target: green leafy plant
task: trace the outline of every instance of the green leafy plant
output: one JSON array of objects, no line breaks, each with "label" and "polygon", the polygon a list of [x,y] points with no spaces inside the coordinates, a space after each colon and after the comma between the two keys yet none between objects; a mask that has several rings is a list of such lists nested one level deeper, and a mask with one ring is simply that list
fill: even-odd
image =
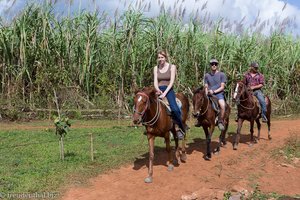
[{"label": "green leafy plant", "polygon": [[62,116],[60,117],[56,117],[54,121],[54,124],[56,128],[56,134],[61,136],[61,137],[65,135],[69,132],[71,124],[68,117]]}]

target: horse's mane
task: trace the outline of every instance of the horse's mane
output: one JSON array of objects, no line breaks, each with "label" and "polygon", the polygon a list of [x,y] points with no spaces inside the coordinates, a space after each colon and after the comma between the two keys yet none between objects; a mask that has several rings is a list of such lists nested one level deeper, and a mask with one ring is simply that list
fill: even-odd
[{"label": "horse's mane", "polygon": [[197,93],[199,93],[204,90],[202,89],[204,88],[202,85],[201,87],[194,89],[193,93],[196,94]]},{"label": "horse's mane", "polygon": [[148,95],[149,99],[156,99],[157,97],[156,93],[156,89],[152,86],[149,86],[145,87],[139,90],[139,92],[143,92]]}]

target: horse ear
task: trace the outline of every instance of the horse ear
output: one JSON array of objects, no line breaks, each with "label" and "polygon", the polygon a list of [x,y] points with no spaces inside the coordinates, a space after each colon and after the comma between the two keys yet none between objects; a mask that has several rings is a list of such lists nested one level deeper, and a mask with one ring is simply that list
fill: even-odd
[{"label": "horse ear", "polygon": [[193,94],[198,93],[198,92],[203,90],[204,88],[202,85],[201,86],[197,88],[195,87],[193,87]]},{"label": "horse ear", "polygon": [[192,91],[193,94],[197,93],[198,89],[196,86],[193,86]]}]

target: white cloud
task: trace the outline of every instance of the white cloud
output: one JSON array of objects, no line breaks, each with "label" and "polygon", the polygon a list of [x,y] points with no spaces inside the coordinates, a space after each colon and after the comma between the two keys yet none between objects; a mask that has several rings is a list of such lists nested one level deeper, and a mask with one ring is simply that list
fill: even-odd
[{"label": "white cloud", "polygon": [[4,0],[0,1],[0,14],[4,13],[6,11],[12,6],[13,2],[9,0]]},{"label": "white cloud", "polygon": [[[165,9],[166,10],[170,10],[172,15],[177,15],[185,10],[185,20],[189,19],[191,13],[194,13],[194,18],[198,11],[198,18],[200,22],[208,25],[216,24],[221,18],[223,23],[223,31],[241,31],[241,29],[246,29],[250,32],[261,31],[262,33],[269,34],[271,27],[278,29],[285,27],[285,31],[291,32],[293,35],[300,34],[300,8],[289,4],[285,5],[285,2],[278,0],[100,0],[96,1],[88,0],[74,0],[72,6],[73,11],[77,11],[79,7],[86,10],[93,11],[97,8],[98,10],[107,12],[111,16],[113,16],[117,8],[120,13],[129,7],[143,9],[146,16],[157,16],[163,4]],[[11,5],[13,1],[11,0],[0,0],[0,15],[3,16],[3,14]],[[58,1],[57,6],[57,10],[67,12],[68,1]],[[30,0],[25,1],[17,1],[13,7],[19,8]],[[41,0],[32,0],[29,2],[41,2]],[[61,9],[64,5],[66,9]]]}]

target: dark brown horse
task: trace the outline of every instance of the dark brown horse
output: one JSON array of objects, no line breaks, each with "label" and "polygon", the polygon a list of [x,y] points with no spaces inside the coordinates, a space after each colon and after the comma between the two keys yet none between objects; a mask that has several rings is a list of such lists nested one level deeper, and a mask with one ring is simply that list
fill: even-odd
[{"label": "dark brown horse", "polygon": [[[145,127],[149,145],[149,161],[148,176],[145,180],[146,183],[152,183],[153,170],[154,148],[154,143],[155,137],[164,137],[166,145],[166,149],[168,153],[168,161],[167,163],[169,171],[172,171],[174,167],[173,164],[173,157],[171,152],[170,139],[170,131],[172,132],[175,141],[176,155],[178,162],[187,160],[186,159],[185,144],[185,140],[181,140],[183,141],[181,149],[182,153],[180,154],[175,126],[171,117],[168,113],[167,108],[159,99],[157,94],[155,88],[151,87],[146,87],[136,92],[134,99],[134,104],[133,123],[136,124],[142,123]],[[182,110],[182,121],[185,127],[188,115],[189,107],[189,102],[187,97],[183,93],[179,93],[175,96],[181,101],[182,105],[181,112]]]},{"label": "dark brown horse", "polygon": [[[197,124],[202,126],[206,136],[207,151],[205,157],[203,157],[207,160],[210,160],[211,156],[211,138],[215,128],[216,122],[216,118],[218,114],[213,108],[212,104],[210,100],[206,94],[204,88],[200,88],[193,91],[193,116],[197,118],[198,122],[199,123]],[[219,137],[219,144],[216,150],[214,151],[219,152],[221,146],[226,145],[226,134],[228,127],[229,123],[230,107],[226,102],[226,105],[224,119],[224,126],[225,128],[221,133]]]},{"label": "dark brown horse", "polygon": [[[237,119],[238,117],[238,123],[237,132],[233,146],[233,149],[236,150],[239,143],[241,130],[244,120],[248,120],[250,123],[251,142],[250,144],[257,142],[254,137],[253,133],[254,121],[257,123],[258,133],[257,138],[259,141],[260,137],[261,124],[259,119],[261,118],[260,108],[258,100],[252,94],[252,90],[246,86],[246,84],[242,81],[237,81],[234,92],[233,99],[236,102],[237,106],[238,114]],[[265,98],[267,110],[266,115],[267,119],[268,131],[268,139],[271,139],[270,130],[271,102],[268,96],[265,97]]]}]

